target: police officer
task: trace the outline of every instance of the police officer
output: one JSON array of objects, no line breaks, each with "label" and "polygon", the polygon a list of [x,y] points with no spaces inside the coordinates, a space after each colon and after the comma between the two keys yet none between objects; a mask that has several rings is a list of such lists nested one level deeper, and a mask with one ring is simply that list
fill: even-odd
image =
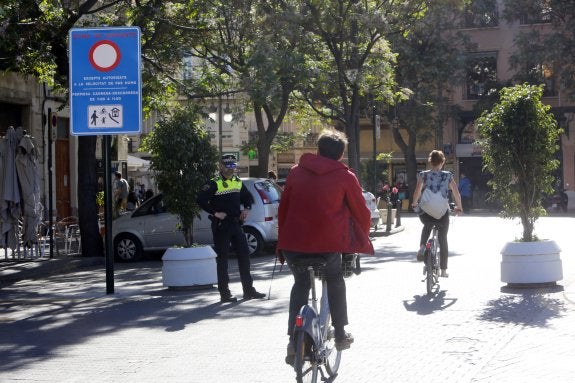
[{"label": "police officer", "polygon": [[[237,162],[236,156],[232,154],[224,154],[219,164],[219,175],[206,183],[199,192],[197,202],[201,208],[210,214],[211,225],[216,254],[218,288],[222,302],[236,302],[237,298],[231,294],[229,288],[228,255],[231,242],[236,251],[244,299],[262,298],[266,295],[255,290],[250,270],[249,248],[242,227],[243,222],[247,217],[253,201],[253,197],[243,184],[239,177],[234,174]],[[242,204],[245,210],[240,210]]]}]

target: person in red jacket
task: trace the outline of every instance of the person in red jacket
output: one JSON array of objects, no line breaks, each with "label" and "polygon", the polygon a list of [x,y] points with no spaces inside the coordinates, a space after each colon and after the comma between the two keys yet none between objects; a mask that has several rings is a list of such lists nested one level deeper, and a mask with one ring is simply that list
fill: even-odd
[{"label": "person in red jacket", "polygon": [[302,257],[323,257],[327,262],[325,271],[327,282],[328,298],[335,335],[336,347],[340,351],[349,348],[354,339],[344,328],[348,323],[346,295],[346,288],[342,268],[342,253],[358,253],[373,254],[374,250],[369,239],[370,221],[370,212],[366,205],[358,179],[353,172],[341,162],[348,140],[344,133],[331,129],[326,129],[319,136],[317,154],[307,153],[302,155],[299,161],[289,172],[281,199],[278,212],[279,234],[277,247],[279,255],[286,259],[294,277],[290,298],[288,326],[289,341],[286,362],[292,365],[294,357],[294,345],[293,332],[296,316],[302,306],[307,304],[310,288],[309,274],[304,270],[293,266],[293,262]]}]

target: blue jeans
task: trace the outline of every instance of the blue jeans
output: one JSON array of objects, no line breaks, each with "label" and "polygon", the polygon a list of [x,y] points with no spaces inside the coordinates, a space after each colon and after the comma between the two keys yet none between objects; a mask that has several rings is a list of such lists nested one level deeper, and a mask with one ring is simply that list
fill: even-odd
[{"label": "blue jeans", "polygon": [[288,336],[292,336],[295,323],[295,318],[299,313],[302,306],[307,304],[311,287],[311,283],[308,271],[301,267],[294,267],[293,264],[296,260],[314,257],[322,257],[327,263],[324,272],[326,277],[328,300],[332,321],[334,328],[343,330],[344,326],[348,324],[346,292],[346,287],[342,269],[342,258],[341,253],[321,253],[317,254],[292,252],[284,251],[283,254],[294,277],[294,283],[292,287],[290,298],[288,325]]}]

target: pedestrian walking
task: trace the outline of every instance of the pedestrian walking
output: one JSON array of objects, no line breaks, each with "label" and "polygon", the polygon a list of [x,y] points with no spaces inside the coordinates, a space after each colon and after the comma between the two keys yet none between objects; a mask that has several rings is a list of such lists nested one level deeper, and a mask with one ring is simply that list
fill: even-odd
[{"label": "pedestrian walking", "polygon": [[127,204],[127,200],[130,188],[128,182],[122,177],[122,173],[116,170],[115,175],[115,188],[114,192],[115,204],[116,215],[120,214],[120,212],[125,211]]}]

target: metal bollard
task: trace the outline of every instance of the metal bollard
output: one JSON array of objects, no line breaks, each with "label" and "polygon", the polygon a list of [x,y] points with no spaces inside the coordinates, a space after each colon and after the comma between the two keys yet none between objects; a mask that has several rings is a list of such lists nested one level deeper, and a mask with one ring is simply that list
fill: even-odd
[{"label": "metal bollard", "polygon": [[392,213],[392,207],[391,203],[387,203],[387,213],[386,232],[390,233],[389,232],[391,231],[392,219],[391,215]]},{"label": "metal bollard", "polygon": [[402,226],[401,225],[401,214],[400,214],[402,207],[402,200],[398,200],[396,207],[396,227]]}]

